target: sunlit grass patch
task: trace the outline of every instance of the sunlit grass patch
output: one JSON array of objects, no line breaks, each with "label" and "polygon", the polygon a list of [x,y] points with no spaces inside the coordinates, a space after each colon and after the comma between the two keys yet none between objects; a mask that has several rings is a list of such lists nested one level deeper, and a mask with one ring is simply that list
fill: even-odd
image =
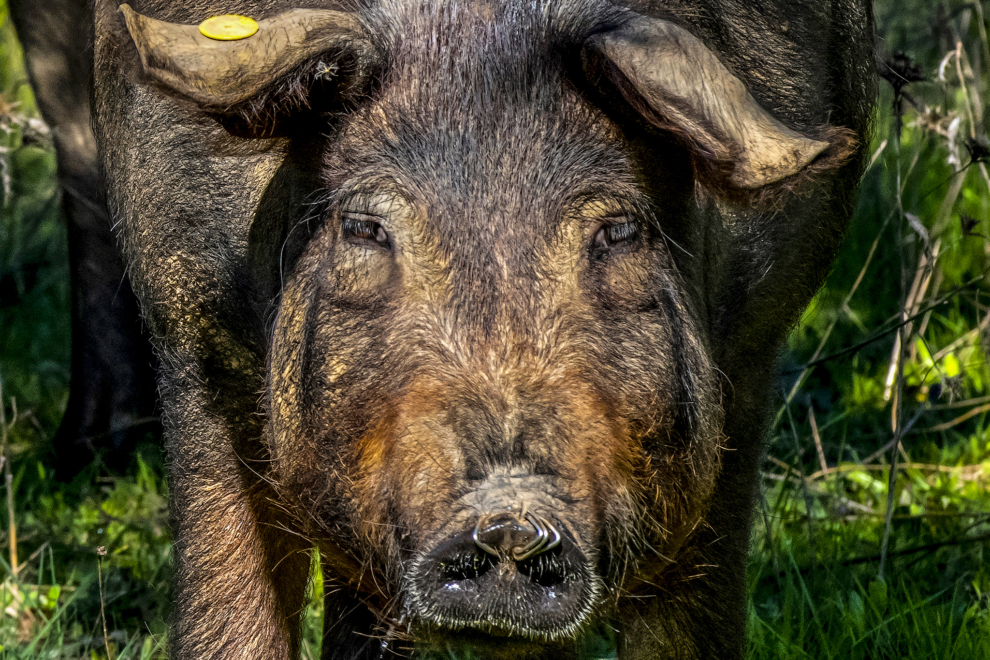
[{"label": "sunlit grass patch", "polygon": [[839,566],[821,566],[819,576],[805,576],[793,562],[782,573],[774,576],[764,588],[767,594],[753,599],[749,612],[749,658],[782,660],[804,658],[847,660],[882,658],[930,658],[967,660],[990,657],[990,600],[985,591],[979,592],[977,582],[986,582],[986,575],[976,580],[961,578],[951,587],[933,592],[908,577],[896,577],[887,582],[856,577]]}]

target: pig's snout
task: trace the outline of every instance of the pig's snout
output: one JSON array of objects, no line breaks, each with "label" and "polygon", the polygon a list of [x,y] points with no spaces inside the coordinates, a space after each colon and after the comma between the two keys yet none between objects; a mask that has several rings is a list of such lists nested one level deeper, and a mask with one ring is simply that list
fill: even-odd
[{"label": "pig's snout", "polygon": [[534,640],[548,641],[572,635],[588,617],[597,598],[599,583],[589,560],[557,521],[534,512],[519,515],[509,512],[482,515],[473,525],[448,538],[420,557],[415,564],[410,587],[412,614],[434,629],[475,631],[495,635],[518,635]]}]

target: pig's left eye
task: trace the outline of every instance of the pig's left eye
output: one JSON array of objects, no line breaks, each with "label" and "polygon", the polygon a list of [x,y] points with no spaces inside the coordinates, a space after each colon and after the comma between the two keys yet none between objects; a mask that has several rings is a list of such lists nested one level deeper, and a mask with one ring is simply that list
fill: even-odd
[{"label": "pig's left eye", "polygon": [[342,226],[342,237],[350,242],[369,246],[373,245],[385,249],[391,249],[391,244],[388,234],[384,228],[370,216],[359,214],[344,215]]},{"label": "pig's left eye", "polygon": [[606,250],[617,245],[631,242],[637,238],[638,234],[638,230],[636,224],[630,219],[623,219],[624,221],[606,223],[599,228],[594,237],[593,242],[592,249],[596,251]]}]

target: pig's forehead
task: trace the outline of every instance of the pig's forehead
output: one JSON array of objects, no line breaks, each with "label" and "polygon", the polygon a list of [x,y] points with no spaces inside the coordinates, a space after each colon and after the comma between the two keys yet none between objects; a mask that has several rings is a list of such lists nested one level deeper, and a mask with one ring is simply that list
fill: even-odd
[{"label": "pig's forehead", "polygon": [[427,201],[435,195],[448,196],[473,204],[488,202],[505,205],[510,197],[519,203],[548,202],[566,203],[570,197],[583,196],[593,189],[604,193],[610,187],[626,189],[632,178],[619,133],[603,115],[574,101],[549,112],[538,112],[526,107],[506,107],[503,112],[487,116],[455,117],[442,113],[418,117],[385,111],[357,130],[344,159],[356,163],[365,161],[365,172],[390,173],[410,188],[409,192]]},{"label": "pig's forehead", "polygon": [[385,56],[382,90],[396,108],[411,112],[445,113],[455,119],[497,113],[506,106],[530,106],[548,108],[558,103],[566,70],[579,62],[580,49],[590,34],[619,19],[616,7],[593,0],[416,0],[380,0],[363,15],[367,30]]},{"label": "pig's forehead", "polygon": [[608,17],[591,2],[562,3],[506,0],[467,3],[431,0],[415,3],[388,0],[378,5],[380,23],[369,32],[388,37],[382,46],[390,55],[379,92],[355,118],[337,162],[346,169],[395,172],[428,201],[450,206],[492,207],[507,211],[559,205],[590,190],[606,190],[611,186],[628,187],[631,178],[617,127],[579,91],[572,78],[574,61],[587,34]]},{"label": "pig's forehead", "polygon": [[359,13],[368,34],[372,35],[381,51],[389,54],[394,64],[409,65],[427,56],[456,65],[458,58],[470,63],[471,57],[468,53],[501,52],[520,54],[533,45],[540,47],[579,44],[591,33],[620,19],[623,10],[607,0],[377,0],[366,5]]}]

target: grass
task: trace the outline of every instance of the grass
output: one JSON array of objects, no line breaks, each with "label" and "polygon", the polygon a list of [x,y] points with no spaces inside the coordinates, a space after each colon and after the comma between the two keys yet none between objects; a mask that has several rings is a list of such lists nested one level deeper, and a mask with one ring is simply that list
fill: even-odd
[{"label": "grass", "polygon": [[967,660],[987,657],[990,652],[990,618],[985,597],[974,598],[962,580],[952,587],[931,593],[907,578],[884,582],[875,579],[867,582],[824,568],[818,581],[825,579],[825,585],[805,578],[794,564],[792,569],[775,580],[776,596],[765,599],[755,598],[749,614],[749,658],[802,659],[806,658],[851,660],[881,658],[930,658]]},{"label": "grass", "polygon": [[[872,151],[874,156],[847,243],[831,278],[793,334],[782,363],[781,400],[763,473],[763,495],[750,552],[749,659],[837,658],[990,659],[990,450],[990,286],[990,184],[983,98],[987,98],[990,61],[985,19],[979,5],[950,1],[941,15],[931,2],[883,0],[877,7],[885,48],[909,50],[930,81],[910,84],[901,106],[905,129],[896,137],[892,93],[886,87]],[[152,659],[164,657],[169,596],[170,545],[161,455],[146,455],[126,478],[110,478],[91,471],[66,488],[50,481],[43,452],[65,405],[68,381],[68,279],[65,234],[58,212],[50,136],[39,122],[16,43],[0,1],[0,408],[0,491],[0,658]],[[319,657],[320,581],[315,577],[306,616],[304,657]],[[609,657],[607,645],[587,651],[589,657]]]},{"label": "grass", "polygon": [[[909,468],[898,488],[923,482],[932,486],[926,498],[900,499],[891,569],[887,581],[876,580],[877,556],[884,518],[864,509],[884,498],[886,481],[856,462],[851,467],[814,480],[810,536],[807,505],[796,477],[789,482],[768,479],[766,519],[772,524],[756,528],[750,569],[749,658],[990,658],[990,571],[986,571],[988,494],[985,486],[974,494],[957,474]],[[105,481],[75,504],[55,489],[45,491],[41,474],[33,487],[18,492],[16,518],[25,550],[35,548],[23,561],[17,578],[11,575],[8,561],[0,562],[7,576],[2,591],[0,630],[3,658],[162,658],[168,597],[168,536],[165,521],[165,484],[143,461],[136,476]],[[318,657],[320,620],[319,599],[314,597],[305,621],[308,657]],[[97,572],[99,546],[108,548],[103,562],[104,596],[109,636],[104,643]],[[912,503],[931,508],[925,515],[910,512]],[[979,453],[990,463],[990,447],[984,444]],[[929,551],[905,552],[931,545]]]}]

